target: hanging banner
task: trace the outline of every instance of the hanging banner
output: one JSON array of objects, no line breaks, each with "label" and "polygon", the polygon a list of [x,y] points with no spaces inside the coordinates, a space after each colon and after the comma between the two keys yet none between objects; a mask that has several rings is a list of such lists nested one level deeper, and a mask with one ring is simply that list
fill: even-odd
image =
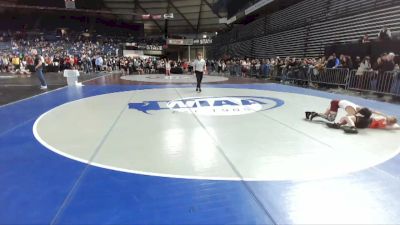
[{"label": "hanging banner", "polygon": [[170,45],[193,45],[193,39],[167,39],[167,44]]},{"label": "hanging banner", "polygon": [[194,45],[209,45],[213,43],[212,39],[194,39],[193,42]]}]

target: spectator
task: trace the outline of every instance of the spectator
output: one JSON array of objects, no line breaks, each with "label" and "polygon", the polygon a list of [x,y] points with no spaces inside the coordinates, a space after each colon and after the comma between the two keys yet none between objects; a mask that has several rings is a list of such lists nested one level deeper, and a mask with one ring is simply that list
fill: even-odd
[{"label": "spectator", "polygon": [[[390,53],[388,54],[383,54],[381,58],[376,62],[378,62],[376,68],[378,71],[378,76],[376,80],[371,84],[373,85],[373,89],[379,92],[386,92],[390,89],[392,81],[392,74],[385,72],[390,72],[394,70],[395,66],[394,59],[394,53]],[[382,94],[378,96],[382,97]]]},{"label": "spectator", "polygon": [[394,53],[390,53],[386,55],[387,56],[383,58],[383,62],[382,64],[381,71],[385,72],[389,71],[393,71],[395,67],[394,59],[395,55]]},{"label": "spectator", "polygon": [[167,59],[166,58],[165,65],[165,74],[166,76],[170,76],[171,65],[171,61]]},{"label": "spectator", "polygon": [[33,51],[32,49],[32,54],[34,57],[34,63],[36,74],[37,75],[39,80],[41,84],[41,87],[39,87],[43,90],[46,90],[47,88],[47,84],[43,74],[43,70],[44,62],[43,57],[41,57],[38,53],[36,49],[34,49]]},{"label": "spectator", "polygon": [[95,64],[97,69],[97,72],[100,72],[102,70],[103,64],[104,63],[103,58],[99,55],[98,55],[95,60]]},{"label": "spectator", "polygon": [[14,72],[15,71],[20,69],[20,59],[18,55],[16,54],[15,54],[12,59],[12,64]]},{"label": "spectator", "polygon": [[360,65],[357,70],[354,84],[351,84],[349,85],[353,87],[355,85],[356,88],[361,89],[368,89],[369,87],[369,78],[365,73],[372,70],[371,69],[370,57],[368,56],[361,61]]},{"label": "spectator", "polygon": [[340,67],[342,68],[349,69],[349,70],[353,69],[353,64],[351,58],[351,57],[343,55],[341,55],[341,60]]},{"label": "spectator", "polygon": [[359,75],[363,75],[364,72],[367,71],[371,70],[371,67],[370,58],[371,57],[367,56],[360,62],[360,66],[359,66],[356,74]]},{"label": "spectator", "polygon": [[365,34],[361,39],[361,43],[364,44],[370,43],[369,37],[368,34]]},{"label": "spectator", "polygon": [[326,67],[329,68],[337,68],[340,64],[340,62],[338,58],[337,58],[335,53],[333,53],[328,59]]},{"label": "spectator", "polygon": [[2,71],[7,72],[9,71],[9,60],[7,56],[5,55],[3,55],[2,60]]},{"label": "spectator", "polygon": [[20,69],[16,70],[15,73],[17,73],[17,74],[25,76],[30,77],[30,73],[31,74],[26,68],[27,62],[24,60],[23,60],[20,65]]},{"label": "spectator", "polygon": [[326,66],[327,68],[327,62],[325,56],[321,58],[320,58],[316,64],[314,70],[314,75],[317,75],[321,73],[325,68]]},{"label": "spectator", "polygon": [[222,71],[222,60],[218,60],[217,64],[218,68],[217,71],[219,75]]},{"label": "spectator", "polygon": [[359,68],[361,64],[361,60],[360,56],[356,56],[356,58],[354,62],[354,69],[358,69]]},{"label": "spectator", "polygon": [[378,35],[378,39],[381,41],[385,41],[390,40],[392,36],[391,37],[391,32],[386,26],[384,27],[380,30],[380,31]]}]

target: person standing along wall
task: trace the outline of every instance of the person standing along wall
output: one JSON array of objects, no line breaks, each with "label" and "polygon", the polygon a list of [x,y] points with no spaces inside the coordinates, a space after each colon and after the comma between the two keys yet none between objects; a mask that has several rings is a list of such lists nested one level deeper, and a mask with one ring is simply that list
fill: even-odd
[{"label": "person standing along wall", "polygon": [[170,76],[171,66],[171,61],[167,59],[165,61],[165,72],[166,76]]},{"label": "person standing along wall", "polygon": [[38,53],[36,49],[34,49],[32,50],[32,54],[34,57],[34,61],[35,71],[38,78],[41,84],[41,87],[40,87],[42,90],[46,90],[47,88],[47,84],[43,74],[43,59]]}]

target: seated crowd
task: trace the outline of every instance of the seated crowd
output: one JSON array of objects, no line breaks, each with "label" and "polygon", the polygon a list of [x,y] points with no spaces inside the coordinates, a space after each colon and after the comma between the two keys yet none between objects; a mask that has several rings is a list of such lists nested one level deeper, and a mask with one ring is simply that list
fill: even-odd
[{"label": "seated crowd", "polygon": [[3,42],[2,48],[0,50],[0,66],[1,72],[6,72],[24,74],[30,74],[34,69],[33,65],[34,63],[33,57],[31,54],[32,49],[36,49],[43,58],[45,66],[45,71],[60,72],[66,69],[79,68],[83,68],[89,58],[94,65],[98,57],[104,57],[104,63],[111,63],[118,53],[118,44],[111,39],[104,41],[97,41],[95,42],[78,37],[65,37],[54,40],[47,40],[44,35],[31,35],[29,38],[22,36],[18,33],[13,34],[3,33],[2,40],[10,39],[6,42]]},{"label": "seated crowd", "polygon": [[118,43],[131,42],[145,43],[149,46],[160,46],[161,40],[157,39],[141,39],[130,37],[122,41],[116,37],[102,37],[95,41],[86,39],[80,35],[75,35],[64,36],[55,40],[47,40],[44,35],[30,36],[29,38],[20,35],[20,33],[10,33],[4,32],[0,37],[0,73],[10,73],[24,75],[30,75],[34,70],[34,58],[31,53],[31,49],[37,49],[39,53],[43,58],[44,64],[44,72],[62,72],[66,69],[76,69],[85,73],[105,71],[109,72],[116,71],[120,71],[124,74],[165,73],[167,61],[172,73],[181,73],[190,72],[192,68],[190,63],[186,59],[175,61],[153,57],[121,56]]}]

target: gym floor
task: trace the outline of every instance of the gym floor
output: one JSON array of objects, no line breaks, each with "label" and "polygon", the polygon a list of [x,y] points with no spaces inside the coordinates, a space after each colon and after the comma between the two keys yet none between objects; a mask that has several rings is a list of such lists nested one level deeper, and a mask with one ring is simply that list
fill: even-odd
[{"label": "gym floor", "polygon": [[88,78],[83,87],[65,87],[61,77],[59,88],[22,100],[0,106],[0,206],[0,224],[253,224],[400,224],[400,146],[399,141],[400,131],[362,130],[356,135],[349,135],[340,130],[330,129],[321,121],[310,122],[304,119],[304,111],[325,111],[331,99],[345,99],[399,117],[400,105],[382,102],[351,96],[276,84],[246,78],[205,77],[202,93],[195,93],[194,77],[177,75],[167,78],[162,75],[124,76],[102,74]]}]

